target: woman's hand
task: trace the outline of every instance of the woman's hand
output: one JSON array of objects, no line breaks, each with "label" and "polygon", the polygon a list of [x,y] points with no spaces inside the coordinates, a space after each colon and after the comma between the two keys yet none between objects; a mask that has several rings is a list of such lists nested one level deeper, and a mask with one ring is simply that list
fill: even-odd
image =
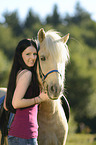
[{"label": "woman's hand", "polygon": [[49,98],[47,94],[48,93],[41,92],[43,93],[40,93],[39,97],[41,100],[41,102],[48,100],[49,100]]},{"label": "woman's hand", "polygon": [[42,102],[49,100],[49,98],[47,94],[43,92],[42,93],[41,92],[39,96],[34,98],[34,103],[36,104],[40,104]]}]

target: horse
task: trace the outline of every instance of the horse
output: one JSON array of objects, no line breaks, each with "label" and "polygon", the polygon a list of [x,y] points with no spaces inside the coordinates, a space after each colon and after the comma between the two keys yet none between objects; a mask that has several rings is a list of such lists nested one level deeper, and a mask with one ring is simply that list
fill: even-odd
[{"label": "horse", "polygon": [[60,35],[56,32],[52,30],[45,32],[43,28],[41,28],[38,33],[38,37],[39,45],[40,48],[38,52],[39,59],[38,69],[37,68],[38,79],[41,85],[44,90],[48,95],[50,99],[47,101],[41,103],[38,115],[39,131],[38,139],[39,145],[65,145],[67,137],[68,131],[68,124],[65,113],[62,106],[61,101],[62,92],[64,91],[65,70],[65,67],[69,59],[69,52],[66,43],[69,37],[69,34],[65,35],[64,37],[60,37]]},{"label": "horse", "polygon": [[[43,90],[47,93],[50,99],[47,101],[42,102],[39,106],[38,117],[39,130],[38,131],[38,141],[39,145],[65,145],[67,137],[68,131],[68,126],[69,114],[70,108],[68,102],[64,96],[63,93],[64,89],[65,71],[65,67],[69,59],[69,53],[68,48],[66,44],[68,40],[69,36],[69,34],[65,35],[64,37],[60,37],[60,35],[56,32],[52,30],[45,32],[43,28],[41,28],[38,33],[38,46],[39,44],[38,56],[37,73],[38,79],[42,89]],[[0,97],[1,95],[2,89],[0,92]],[[6,89],[5,92],[6,94]]]}]

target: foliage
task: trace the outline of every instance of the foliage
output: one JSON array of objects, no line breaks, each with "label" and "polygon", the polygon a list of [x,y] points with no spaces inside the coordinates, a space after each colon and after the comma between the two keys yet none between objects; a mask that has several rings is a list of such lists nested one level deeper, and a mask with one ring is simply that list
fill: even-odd
[{"label": "foliage", "polygon": [[17,38],[13,37],[12,32],[12,30],[8,27],[7,29],[4,25],[0,25],[0,50],[2,50],[6,56],[7,57],[9,57],[7,58],[11,60],[13,56],[14,52],[16,46],[18,41],[18,36]]},{"label": "foliage", "polygon": [[29,28],[29,29],[37,23],[40,23],[40,21],[39,17],[35,15],[32,11],[32,9],[29,9],[29,11],[25,21],[24,28]]},{"label": "foliage", "polygon": [[22,28],[21,28],[18,15],[17,11],[15,11],[11,13],[6,12],[3,14],[5,19],[5,22],[4,23],[6,26],[11,28],[13,33],[15,36],[19,36],[22,32]]},{"label": "foliage", "polygon": [[68,23],[69,25],[73,23],[79,25],[81,25],[79,24],[83,21],[88,21],[90,18],[90,14],[81,7],[79,2],[77,2],[75,10],[75,15],[73,16],[69,16],[71,15],[67,14],[64,20],[64,21]]},{"label": "foliage", "polygon": [[96,145],[96,133],[95,135],[87,134],[69,134],[68,137],[66,144],[67,145],[78,145],[76,144],[81,145]]},{"label": "foliage", "polygon": [[45,23],[41,22],[41,21],[38,16],[31,10],[33,9],[29,9],[28,14],[24,22],[19,21],[19,16],[17,11],[11,12],[12,13],[5,12],[4,14],[5,22],[0,24],[0,86],[2,87],[7,86],[8,76],[10,69],[14,52],[14,51],[19,40],[23,39],[24,38],[32,38],[37,39],[37,33],[40,28],[43,27],[46,31],[50,29],[55,29],[60,32],[61,32],[61,36],[63,36],[68,33],[70,33],[70,38],[68,42],[68,44],[70,55],[70,60],[66,70],[65,91],[65,93],[70,104],[71,108],[71,123],[72,128],[69,132],[82,132],[86,133],[91,132],[95,132],[96,134],[96,106],[95,108],[96,100],[96,32],[96,22],[91,19],[91,15],[77,3],[75,9],[74,15],[72,16],[71,17],[68,13],[63,19],[63,16],[61,20],[61,16],[59,14],[57,5],[54,5],[53,11],[52,15],[50,15],[46,16]]},{"label": "foliage", "polygon": [[60,16],[58,12],[57,5],[55,5],[54,8],[52,16],[48,15],[46,19],[46,23],[49,24],[55,25],[54,26],[54,27],[61,23],[60,20]]},{"label": "foliage", "polygon": [[7,58],[2,51],[1,49],[0,52],[0,87],[5,87],[7,83],[8,79],[9,67],[10,69],[10,64]]}]

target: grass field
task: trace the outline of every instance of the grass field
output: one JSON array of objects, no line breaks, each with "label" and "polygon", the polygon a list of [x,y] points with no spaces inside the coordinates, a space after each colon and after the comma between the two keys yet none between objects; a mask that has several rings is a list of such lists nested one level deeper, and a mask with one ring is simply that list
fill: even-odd
[{"label": "grass field", "polygon": [[[89,134],[69,134],[67,138],[67,140],[66,145],[96,145],[96,134],[93,135]],[[0,137],[1,137],[1,136],[0,135]]]},{"label": "grass field", "polygon": [[67,138],[67,140],[66,145],[96,145],[96,134],[93,135],[89,134],[72,134],[74,135],[69,134]]}]

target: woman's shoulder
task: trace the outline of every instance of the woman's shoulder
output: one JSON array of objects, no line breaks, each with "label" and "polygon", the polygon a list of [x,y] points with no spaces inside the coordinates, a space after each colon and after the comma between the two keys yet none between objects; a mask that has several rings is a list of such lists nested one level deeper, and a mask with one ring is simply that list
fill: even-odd
[{"label": "woman's shoulder", "polygon": [[26,69],[22,70],[20,70],[17,75],[17,81],[16,81],[17,83],[19,79],[22,78],[26,77],[27,79],[31,79],[32,75],[32,72]]},{"label": "woman's shoulder", "polygon": [[32,72],[30,70],[24,69],[22,70],[20,70],[17,75],[29,74],[32,75]]}]

